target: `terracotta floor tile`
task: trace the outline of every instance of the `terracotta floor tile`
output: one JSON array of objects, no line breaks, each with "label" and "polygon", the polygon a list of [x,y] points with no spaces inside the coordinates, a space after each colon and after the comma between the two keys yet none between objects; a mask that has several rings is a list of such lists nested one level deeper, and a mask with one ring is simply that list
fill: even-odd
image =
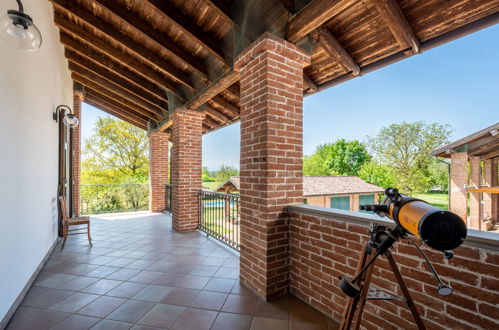
[{"label": "terracotta floor tile", "polygon": [[51,306],[50,305],[50,309],[64,312],[73,313],[82,308],[93,301],[99,297],[99,296],[91,294],[81,293],[76,293]]},{"label": "terracotta floor tile", "polygon": [[244,295],[250,295],[255,296],[255,294],[248,288],[238,280],[237,280],[233,287],[231,291],[231,293],[235,294]]},{"label": "terracotta floor tile", "polygon": [[252,320],[252,316],[248,315],[233,314],[229,313],[225,313],[221,312],[218,315],[210,330],[249,330],[251,325]]},{"label": "terracotta floor tile", "polygon": [[181,306],[170,305],[164,304],[157,304],[148,312],[140,319],[138,323],[141,324],[153,327],[164,328],[168,328],[174,325],[186,308]]},{"label": "terracotta floor tile", "polygon": [[252,321],[250,329],[253,330],[288,330],[289,324],[288,320],[283,320],[267,318],[258,317],[254,317]]},{"label": "terracotta floor tile", "polygon": [[103,318],[112,312],[126,301],[126,299],[113,297],[101,296],[75,313],[79,314],[96,317]]},{"label": "terracotta floor tile", "polygon": [[290,300],[290,307],[289,318],[290,322],[298,322],[312,324],[323,327],[323,328],[327,329],[327,318],[322,314],[312,307],[296,298],[292,297]]},{"label": "terracotta floor tile", "polygon": [[43,310],[32,317],[25,320],[21,322],[15,324],[11,324],[6,328],[9,330],[43,330],[48,329],[52,326],[66,318],[71,314],[58,311],[47,310]]},{"label": "terracotta floor tile", "polygon": [[155,271],[143,270],[128,280],[129,281],[135,282],[144,283],[148,284],[149,283],[160,276],[164,274],[165,273]]},{"label": "terracotta floor tile", "polygon": [[182,314],[175,324],[173,325],[172,329],[177,330],[209,330],[217,315],[217,312],[207,310],[191,308],[187,308]]},{"label": "terracotta floor tile", "polygon": [[43,311],[43,309],[35,308],[24,306],[20,306],[16,311],[12,317],[9,322],[9,325],[17,324],[17,323],[26,321],[28,319],[36,315],[42,311]]},{"label": "terracotta floor tile", "polygon": [[74,292],[65,290],[54,289],[50,288],[40,287],[33,286],[29,291],[25,299],[23,300],[22,305],[31,307],[42,308],[47,308],[64,299],[74,294]]},{"label": "terracotta floor tile", "polygon": [[101,295],[106,293],[117,286],[123,282],[119,281],[106,279],[102,279],[88,286],[81,290],[81,292],[88,293],[96,294],[100,294]]},{"label": "terracotta floor tile", "polygon": [[133,299],[143,300],[147,301],[158,302],[162,300],[165,296],[173,290],[173,288],[165,286],[155,285],[148,285],[132,297],[134,298]]},{"label": "terracotta floor tile", "polygon": [[65,283],[58,287],[60,289],[75,291],[79,291],[88,286],[98,281],[98,278],[80,276],[70,281]]},{"label": "terracotta floor tile", "polygon": [[125,281],[136,275],[136,274],[141,271],[136,269],[123,268],[119,270],[115,272],[114,272],[107,276],[105,277],[108,279],[118,280]]},{"label": "terracotta floor tile", "polygon": [[103,278],[120,269],[121,268],[116,267],[104,266],[99,266],[93,270],[83,275],[91,277]]},{"label": "terracotta floor tile", "polygon": [[99,322],[93,327],[90,329],[95,330],[126,330],[130,329],[133,325],[133,324],[116,321],[112,320],[108,320],[104,319]]},{"label": "terracotta floor tile", "polygon": [[212,278],[205,286],[203,289],[204,290],[223,292],[227,292],[225,293],[231,292],[232,288],[234,285],[236,281],[235,280],[227,279]]},{"label": "terracotta floor tile", "polygon": [[258,299],[257,305],[255,310],[254,315],[264,318],[268,318],[285,320],[289,320],[289,299],[286,299],[286,297],[282,297],[274,301],[268,302],[263,301],[262,299]]},{"label": "terracotta floor tile", "polygon": [[257,298],[254,296],[249,296],[230,294],[222,307],[222,311],[226,312],[251,315],[254,313],[257,302]]},{"label": "terracotta floor tile", "polygon": [[218,269],[219,268],[218,266],[200,265],[194,265],[188,274],[191,275],[202,276],[206,276],[210,277],[214,275]]},{"label": "terracotta floor tile", "polygon": [[153,264],[156,261],[148,260],[144,260],[140,259],[142,260],[137,260],[127,265],[127,268],[138,269],[142,270],[145,269]]},{"label": "terracotta floor tile", "polygon": [[137,260],[135,259],[123,257],[119,257],[105,264],[107,266],[120,267],[124,267],[130,264],[135,261]]},{"label": "terracotta floor tile", "polygon": [[101,319],[87,316],[73,314],[67,318],[50,328],[50,330],[84,330],[89,329]]},{"label": "terracotta floor tile", "polygon": [[38,286],[53,288],[59,287],[59,286],[76,278],[78,277],[74,275],[64,274],[55,274],[43,280],[39,281],[36,282],[35,285]]},{"label": "terracotta floor tile", "polygon": [[187,275],[182,274],[164,273],[160,273],[162,274],[150,282],[151,284],[162,285],[173,287],[178,287],[180,283],[184,280]]},{"label": "terracotta floor tile", "polygon": [[124,282],[113,289],[106,293],[107,296],[119,297],[124,298],[130,298],[132,297],[140,291],[147,285],[143,283],[128,282]]},{"label": "terracotta floor tile", "polygon": [[222,266],[226,260],[225,258],[210,257],[206,257],[201,263],[202,265],[217,266]]},{"label": "terracotta floor tile", "polygon": [[65,273],[75,275],[83,275],[92,271],[99,267],[98,265],[94,265],[83,263],[65,270]]},{"label": "terracotta floor tile", "polygon": [[197,276],[188,275],[184,275],[186,276],[177,284],[177,287],[180,287],[194,289],[201,289],[207,284],[210,279],[210,277]]},{"label": "terracotta floor tile", "polygon": [[161,301],[162,303],[169,304],[185,306],[190,306],[196,298],[200,291],[191,289],[175,288],[164,297]]},{"label": "terracotta floor tile", "polygon": [[146,301],[134,300],[128,300],[119,307],[113,311],[113,312],[106,316],[106,319],[109,319],[118,321],[134,323],[141,319],[155,304],[151,302]]},{"label": "terracotta floor tile", "polygon": [[222,307],[227,298],[227,294],[218,292],[205,291],[201,291],[191,305],[191,307],[214,310],[219,311]]}]

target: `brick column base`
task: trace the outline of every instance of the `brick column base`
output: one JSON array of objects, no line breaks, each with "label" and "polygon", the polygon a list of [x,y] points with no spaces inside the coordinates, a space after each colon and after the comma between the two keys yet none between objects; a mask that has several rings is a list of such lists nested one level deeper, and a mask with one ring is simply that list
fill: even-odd
[{"label": "brick column base", "polygon": [[80,216],[80,191],[81,163],[81,127],[82,123],[81,108],[81,103],[84,98],[83,91],[75,89],[73,93],[73,112],[75,116],[79,119],[79,125],[72,129],[72,144],[73,148],[72,161],[72,175],[73,179],[72,186],[72,204],[73,212],[74,216]]},{"label": "brick column base", "polygon": [[303,199],[302,178],[302,123],[303,67],[310,62],[310,57],[295,46],[269,33],[265,33],[237,58],[234,69],[241,72],[241,114],[241,151],[240,158],[241,174],[240,179],[241,231],[240,235],[241,245],[240,263],[241,281],[253,290],[261,297],[267,300],[284,294],[289,291],[289,263],[288,259],[289,245],[289,222],[284,207],[290,203],[301,203]]},{"label": "brick column base", "polygon": [[195,230],[198,224],[199,200],[198,194],[202,186],[202,122],[205,117],[204,113],[179,109],[170,116],[173,122],[172,129],[172,140],[173,144],[171,157],[173,193],[172,204],[172,216],[173,228],[179,232],[183,232]]},{"label": "brick column base", "polygon": [[450,176],[450,211],[459,215],[467,223],[467,194],[465,186],[468,184],[468,157],[467,153],[455,153],[451,155]]},{"label": "brick column base", "polygon": [[149,208],[151,212],[163,212],[166,208],[166,188],[165,186],[168,182],[168,145],[170,137],[169,135],[161,132],[151,132],[149,135],[149,180],[150,184],[149,197]]}]

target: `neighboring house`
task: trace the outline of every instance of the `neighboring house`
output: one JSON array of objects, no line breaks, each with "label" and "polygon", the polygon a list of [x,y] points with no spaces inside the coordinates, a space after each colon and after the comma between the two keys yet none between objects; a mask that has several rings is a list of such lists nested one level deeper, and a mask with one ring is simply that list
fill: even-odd
[{"label": "neighboring house", "polygon": [[[353,211],[359,211],[359,205],[378,203],[377,195],[383,193],[384,189],[380,187],[366,182],[358,177],[352,176],[304,176],[303,181],[304,203],[315,206],[328,207]],[[226,193],[239,193],[240,187],[240,182],[239,177],[231,177],[221,184],[215,191]]]}]

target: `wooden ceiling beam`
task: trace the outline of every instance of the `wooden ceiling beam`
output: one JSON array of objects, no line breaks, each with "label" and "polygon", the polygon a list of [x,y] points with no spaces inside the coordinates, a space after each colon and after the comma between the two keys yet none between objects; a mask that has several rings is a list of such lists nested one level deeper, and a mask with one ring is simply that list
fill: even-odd
[{"label": "wooden ceiling beam", "polygon": [[133,92],[137,95],[151,101],[154,104],[165,110],[167,109],[167,100],[166,95],[162,97],[152,92],[143,86],[145,81],[137,77],[132,76],[131,80],[108,67],[96,61],[94,61],[83,55],[67,47],[65,48],[65,57],[70,61],[78,64],[101,76],[108,78],[119,85]]},{"label": "wooden ceiling beam", "polygon": [[[177,89],[176,83],[184,85],[192,89],[191,79],[189,75],[169,63],[143,45],[115,29],[108,23],[94,15],[83,7],[78,5],[75,1],[61,0],[51,0],[57,6],[57,10],[74,15],[90,27],[97,30],[126,49],[136,57],[147,63],[154,68],[158,68],[166,76],[171,80],[165,88],[175,93]],[[72,22],[66,22],[65,28],[70,24],[76,25]]]},{"label": "wooden ceiling beam", "polygon": [[192,99],[186,104],[186,108],[191,110],[195,110],[212,98],[219,94],[229,86],[233,84],[237,81],[239,81],[240,73],[232,70],[220,78],[216,81],[211,83],[206,89]]},{"label": "wooden ceiling beam", "polygon": [[96,99],[91,96],[86,96],[84,102],[93,106],[101,110],[122,120],[128,123],[138,127],[145,130],[147,129],[147,122],[143,121],[140,121],[122,113],[123,112],[118,112],[118,110]]},{"label": "wooden ceiling beam", "polygon": [[294,16],[289,19],[286,37],[286,39],[293,43],[294,43],[316,29],[329,20],[342,9],[341,4],[342,0],[314,0]]},{"label": "wooden ceiling beam", "polygon": [[338,62],[346,71],[351,72],[354,76],[358,76],[360,73],[360,69],[358,65],[337,40],[326,27],[321,26],[315,30],[312,35],[316,40],[328,54],[332,58]]},{"label": "wooden ceiling beam", "polygon": [[216,128],[216,127],[220,126],[217,122],[211,119],[210,117],[206,116],[203,121],[203,124],[206,125],[212,129]]},{"label": "wooden ceiling beam", "polygon": [[131,11],[115,0],[95,0],[95,2],[114,16],[148,40],[164,50],[170,55],[189,67],[192,71],[197,71],[203,75],[208,77],[208,72],[204,60],[195,56],[190,52],[178,45],[178,42],[165,33],[163,33],[148,23],[140,19],[138,15]]},{"label": "wooden ceiling beam", "polygon": [[101,93],[90,88],[87,88],[85,97],[94,99],[95,100],[102,104],[109,105],[110,108],[115,109],[115,111],[137,121],[146,122],[150,119],[148,117],[138,113],[134,110],[129,107],[125,106],[121,104]]},{"label": "wooden ceiling beam", "polygon": [[225,99],[219,95],[216,95],[210,100],[215,103],[219,106],[225,109],[234,116],[239,116],[240,111],[238,106],[236,106]]},{"label": "wooden ceiling beam", "polygon": [[168,111],[168,107],[166,102],[153,96],[145,92],[134,84],[104,69],[104,70],[97,66],[91,61],[83,59],[80,57],[66,57],[69,61],[69,66],[70,70],[82,73],[87,72],[97,76],[101,79],[106,80],[120,88],[126,90],[141,99],[155,107],[158,107],[163,113]]},{"label": "wooden ceiling beam", "polygon": [[73,23],[69,22],[65,19],[58,15],[56,15],[54,19],[56,25],[74,38],[81,40],[89,46],[102,52],[111,57],[123,65],[140,74],[147,77],[160,86],[175,93],[176,91],[176,86],[170,81],[166,80],[163,75],[142,63],[136,59],[121,52],[119,49],[115,48],[106,42]]},{"label": "wooden ceiling beam", "polygon": [[136,112],[148,117],[152,117],[151,119],[159,120],[158,119],[159,114],[152,114],[149,110],[145,109],[131,101],[127,97],[120,94],[109,89],[108,86],[99,84],[90,79],[89,78],[75,72],[74,71],[71,75],[73,80],[78,82],[87,87],[100,92],[102,94],[116,101],[124,106],[132,109]]},{"label": "wooden ceiling beam", "polygon": [[168,109],[163,109],[144,100],[123,87],[105,78],[104,78],[88,69],[77,64],[73,62],[69,62],[69,68],[72,72],[77,74],[91,81],[95,84],[99,85],[114,93],[123,97],[129,102],[134,104],[138,107],[148,112],[152,116],[160,116]]},{"label": "wooden ceiling beam", "polygon": [[234,24],[234,22],[232,18],[232,14],[231,9],[227,4],[227,3],[222,0],[204,0],[205,3],[216,11],[220,17],[222,17],[226,22],[230,24]]},{"label": "wooden ceiling beam", "polygon": [[161,132],[165,132],[168,129],[172,127],[173,123],[174,122],[170,119],[169,119],[165,121],[161,123],[160,123],[157,129],[157,131]]},{"label": "wooden ceiling beam", "polygon": [[494,158],[498,156],[499,156],[499,147],[496,148],[496,149],[484,154],[480,155],[480,156],[482,160]]},{"label": "wooden ceiling beam", "polygon": [[85,59],[92,62],[102,68],[104,68],[130,81],[143,88],[143,90],[165,101],[167,101],[165,90],[160,87],[158,83],[153,80],[149,80],[149,76],[141,75],[127,67],[125,67],[111,57],[106,54],[98,52],[93,49],[82,44],[68,35],[63,31],[61,31],[60,39],[66,50],[66,56],[68,59],[77,57]]},{"label": "wooden ceiling beam", "polygon": [[[228,67],[229,65],[224,57],[227,55],[225,50],[222,46],[223,43],[219,40],[217,40],[211,36],[201,28],[196,25],[193,18],[185,16],[180,9],[175,7],[171,2],[166,2],[163,0],[145,0],[151,5],[156,8],[158,12],[162,14],[167,19],[190,38],[214,55]],[[108,2],[112,0],[104,0]]]},{"label": "wooden ceiling beam", "polygon": [[388,27],[400,46],[403,50],[412,49],[412,53],[419,53],[420,49],[420,44],[415,34],[399,6],[396,0],[371,0],[371,1],[377,9],[381,17]]},{"label": "wooden ceiling beam", "polygon": [[215,119],[216,120],[223,124],[227,124],[232,122],[232,120],[221,113],[217,110],[213,108],[208,106],[206,111],[208,115],[209,115]]},{"label": "wooden ceiling beam", "polygon": [[304,89],[305,91],[309,91],[311,93],[316,92],[318,88],[317,86],[309,76],[304,73],[303,76],[304,85]]}]

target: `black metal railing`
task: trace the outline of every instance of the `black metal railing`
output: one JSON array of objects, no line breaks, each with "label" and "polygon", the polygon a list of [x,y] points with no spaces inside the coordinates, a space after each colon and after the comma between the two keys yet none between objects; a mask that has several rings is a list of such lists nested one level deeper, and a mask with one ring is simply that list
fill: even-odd
[{"label": "black metal railing", "polygon": [[200,230],[238,251],[240,250],[240,214],[239,195],[231,194],[218,193],[207,190],[201,190],[199,193],[199,222],[198,226]]},{"label": "black metal railing", "polygon": [[169,184],[166,184],[165,187],[165,211],[169,212],[171,215],[172,211],[172,203],[173,189],[173,185]]},{"label": "black metal railing", "polygon": [[80,214],[92,214],[148,210],[149,198],[149,184],[82,184],[80,187]]}]

